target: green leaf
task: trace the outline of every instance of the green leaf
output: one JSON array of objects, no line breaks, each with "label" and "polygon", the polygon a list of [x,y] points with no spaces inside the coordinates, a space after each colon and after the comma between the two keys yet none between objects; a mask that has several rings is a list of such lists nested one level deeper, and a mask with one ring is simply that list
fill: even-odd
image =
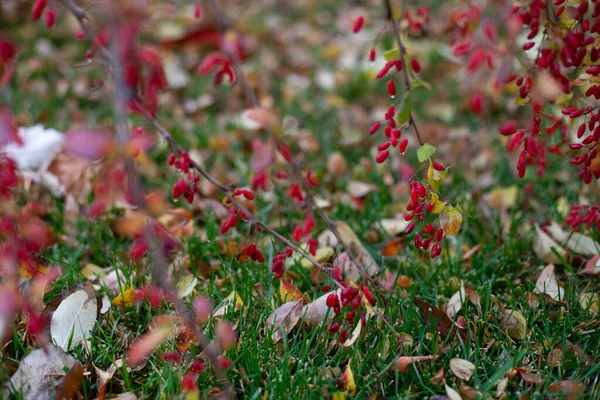
[{"label": "green leaf", "polygon": [[446,205],[442,211],[440,215],[440,219],[441,225],[443,230],[446,235],[453,235],[457,234],[460,230],[462,224],[463,218],[461,212],[457,210],[457,209],[450,205]]},{"label": "green leaf", "polygon": [[411,87],[413,89],[420,87],[423,87],[429,91],[433,90],[431,84],[427,82],[417,78],[414,78],[412,82]]},{"label": "green leaf", "polygon": [[397,59],[400,55],[399,49],[392,49],[392,50],[385,51],[383,55],[385,60],[388,61],[395,59]]},{"label": "green leaf", "polygon": [[399,125],[405,124],[409,120],[411,112],[410,92],[405,92],[402,99],[397,116],[396,115],[396,120]]},{"label": "green leaf", "polygon": [[418,160],[422,163],[428,159],[435,153],[436,149],[435,147],[427,143],[426,143],[420,147],[417,151],[417,156]]}]

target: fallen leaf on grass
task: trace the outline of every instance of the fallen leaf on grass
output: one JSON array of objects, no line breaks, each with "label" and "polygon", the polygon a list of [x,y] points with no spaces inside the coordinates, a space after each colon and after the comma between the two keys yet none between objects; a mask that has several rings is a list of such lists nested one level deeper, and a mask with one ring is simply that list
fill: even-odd
[{"label": "fallen leaf on grass", "polygon": [[554,273],[554,265],[548,264],[544,269],[537,280],[534,291],[536,293],[541,293],[545,294],[551,298],[556,301],[560,301],[564,300],[564,289],[560,286],[556,277]]},{"label": "fallen leaf on grass", "polygon": [[63,349],[67,351],[90,337],[90,332],[95,326],[98,310],[98,306],[96,297],[93,288],[88,287],[76,291],[62,301],[52,316],[50,329],[52,338],[55,343]]},{"label": "fallen leaf on grass", "polygon": [[96,387],[98,388],[98,392],[97,396],[99,400],[103,400],[107,397],[105,393],[109,383],[112,379],[116,371],[123,366],[123,359],[119,359],[112,363],[106,372],[94,365],[93,364],[96,375]]},{"label": "fallen leaf on grass", "polygon": [[280,285],[279,289],[280,297],[282,302],[287,302],[299,300],[303,299],[304,297],[303,293],[294,285],[290,282],[284,280],[280,280]]},{"label": "fallen leaf on grass", "polygon": [[582,234],[575,232],[565,232],[559,225],[553,222],[547,228],[548,232],[558,243],[562,244],[573,253],[589,257],[597,255],[600,253],[600,244],[594,240]]},{"label": "fallen leaf on grass", "polygon": [[67,373],[59,384],[56,388],[55,397],[57,399],[74,399],[78,398],[77,394],[83,382],[84,378],[84,372],[83,368],[80,363],[76,363]]},{"label": "fallen leaf on grass", "polygon": [[404,241],[404,238],[400,237],[398,237],[387,243],[383,246],[381,251],[381,255],[385,257],[395,257],[399,252],[402,249]]},{"label": "fallen leaf on grass", "polygon": [[505,210],[515,205],[517,199],[518,189],[516,185],[513,185],[509,187],[497,187],[490,191],[487,198],[489,204],[491,208],[505,209]]},{"label": "fallen leaf on grass", "polygon": [[450,298],[445,307],[446,313],[450,318],[454,318],[462,308],[462,304],[467,300],[467,294],[463,282],[461,282],[461,286],[459,290]]},{"label": "fallen leaf on grass", "polygon": [[359,181],[349,181],[347,185],[347,190],[350,196],[357,198],[361,198],[365,196],[371,192],[376,189],[375,185]]},{"label": "fallen leaf on grass", "polygon": [[[313,258],[318,262],[322,264],[331,262],[335,255],[335,250],[330,247],[318,248],[315,255]],[[307,269],[311,269],[314,268],[314,264],[308,259],[302,258],[300,262],[302,266]]]},{"label": "fallen leaf on grass", "polygon": [[462,400],[462,398],[459,394],[459,393],[449,386],[445,384],[445,388],[447,396],[449,400]]},{"label": "fallen leaf on grass", "polygon": [[556,382],[552,384],[548,387],[548,392],[562,395],[561,397],[567,400],[571,400],[582,399],[586,388],[586,384],[576,382],[571,380],[564,380],[560,382]]},{"label": "fallen leaf on grass", "polygon": [[272,339],[275,343],[283,338],[284,334],[288,334],[298,323],[303,314],[303,298],[285,303],[273,311],[273,312],[267,319],[266,323],[273,328]]},{"label": "fallen leaf on grass", "polygon": [[453,358],[450,362],[450,369],[453,374],[460,379],[467,381],[469,381],[473,374],[475,369],[475,365],[469,361],[462,359],[457,358]]},{"label": "fallen leaf on grass", "polygon": [[600,275],[600,255],[596,255],[587,261],[583,269],[578,272],[578,274],[583,274]]},{"label": "fallen leaf on grass", "polygon": [[112,300],[111,303],[114,306],[119,307],[117,306],[131,307],[133,306],[133,302],[135,297],[135,289],[133,288],[128,288]]},{"label": "fallen leaf on grass", "polygon": [[304,317],[303,321],[309,326],[312,327],[316,326],[320,324],[325,320],[327,315],[328,320],[333,316],[333,312],[327,312],[330,310],[326,303],[327,298],[330,294],[335,293],[341,301],[340,297],[341,289],[336,290],[325,294],[319,297],[310,303],[304,306],[302,313]]},{"label": "fallen leaf on grass", "polygon": [[355,396],[356,392],[356,384],[353,373],[350,366],[350,362],[349,362],[346,368],[343,376],[344,384],[344,390],[352,396]]},{"label": "fallen leaf on grass", "polygon": [[397,218],[395,219],[385,219],[381,220],[381,225],[386,232],[391,235],[396,235],[404,232],[411,221],[407,221],[403,218]]},{"label": "fallen leaf on grass", "polygon": [[336,227],[338,232],[345,243],[349,246],[353,256],[359,259],[362,263],[367,273],[372,276],[380,271],[380,267],[364,246],[358,237],[349,225],[341,221],[336,221]]},{"label": "fallen leaf on grass", "polygon": [[344,347],[350,347],[356,342],[359,337],[362,330],[362,319],[359,319],[358,323],[353,331],[346,341],[343,344]]},{"label": "fallen leaf on grass", "polygon": [[[467,333],[466,329],[459,326],[439,308],[432,305],[416,297],[414,299],[415,304],[419,307],[420,313],[425,322],[426,323],[430,323],[434,325],[437,332],[441,335],[444,340],[448,336],[452,337],[457,333],[464,342],[467,338]],[[433,318],[433,321],[430,321],[430,314]]]},{"label": "fallen leaf on grass", "polygon": [[457,234],[460,230],[463,221],[463,217],[460,211],[458,211],[454,206],[446,205],[442,211],[440,215],[440,219],[441,225],[443,230],[446,235],[453,235]]},{"label": "fallen leaf on grass", "polygon": [[56,388],[62,381],[66,375],[65,368],[70,370],[77,365],[80,365],[78,361],[64,352],[61,348],[52,344],[49,344],[43,349],[34,350],[21,360],[18,369],[4,388],[12,392],[12,386],[19,394],[20,392],[25,400],[49,400],[55,398]]},{"label": "fallen leaf on grass", "polygon": [[395,360],[390,369],[393,371],[403,372],[407,372],[412,364],[416,364],[420,363],[433,361],[438,360],[439,356],[435,355],[436,356],[402,356]]},{"label": "fallen leaf on grass", "polygon": [[546,263],[561,263],[561,259],[555,254],[555,250],[563,259],[566,255],[566,250],[540,228],[538,224],[535,224],[536,238],[533,249],[536,255]]},{"label": "fallen leaf on grass", "polygon": [[235,310],[239,310],[244,304],[239,295],[234,291],[226,297],[218,308],[214,310],[213,314],[213,318],[222,318],[231,306]]},{"label": "fallen leaf on grass", "polygon": [[198,279],[192,275],[188,275],[183,278],[177,283],[177,291],[178,297],[183,298],[190,296],[193,293],[194,289],[198,283]]},{"label": "fallen leaf on grass", "polygon": [[518,340],[522,340],[526,337],[527,333],[527,322],[524,316],[520,312],[513,310],[509,309],[505,309],[500,318],[500,325],[502,329],[506,330],[509,336],[514,339]]}]

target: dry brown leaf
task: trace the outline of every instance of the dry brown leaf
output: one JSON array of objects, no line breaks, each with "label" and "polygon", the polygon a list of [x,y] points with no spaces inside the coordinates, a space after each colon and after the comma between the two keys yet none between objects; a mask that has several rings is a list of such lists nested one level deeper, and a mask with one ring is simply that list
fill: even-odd
[{"label": "dry brown leaf", "polygon": [[55,397],[57,399],[76,399],[79,397],[77,395],[82,385],[84,378],[84,369],[80,363],[76,363],[68,372],[56,388]]},{"label": "dry brown leaf", "polygon": [[73,196],[76,200],[78,204],[86,204],[88,197],[92,191],[92,180],[102,165],[98,163],[93,163],[84,159],[76,157],[66,151],[61,151],[54,159],[48,167],[47,171],[57,177],[58,180],[67,193]]},{"label": "dry brown leaf", "polygon": [[562,348],[558,347],[556,347],[549,353],[547,357],[547,364],[553,367],[558,367],[561,365],[563,358],[563,353]]},{"label": "dry brown leaf", "polygon": [[565,400],[571,400],[582,399],[586,389],[586,384],[580,383],[570,380],[562,380],[564,381],[552,383],[548,388],[549,393],[554,393],[562,395]]},{"label": "dry brown leaf", "polygon": [[404,241],[404,238],[400,237],[398,237],[387,243],[383,246],[381,251],[381,255],[385,257],[395,257],[399,252],[402,248],[402,245]]},{"label": "dry brown leaf", "polygon": [[395,360],[393,364],[391,365],[390,370],[393,371],[403,372],[407,372],[412,364],[416,364],[424,362],[428,362],[438,360],[439,356],[435,355],[436,356],[402,356]]},{"label": "dry brown leaf", "polygon": [[538,374],[522,371],[519,368],[518,372],[521,379],[527,383],[532,384],[537,384],[541,382],[541,376]]},{"label": "dry brown leaf", "polygon": [[459,386],[459,391],[461,396],[463,400],[473,400],[479,398],[481,398],[481,393],[479,392],[475,389],[471,387],[467,386]]},{"label": "dry brown leaf", "polygon": [[432,376],[431,381],[433,383],[436,385],[442,385],[440,384],[444,383],[444,368],[443,366]]},{"label": "dry brown leaf", "polygon": [[[444,339],[449,336],[451,337],[458,333],[458,334],[463,341],[467,341],[467,333],[466,329],[461,327],[454,323],[450,317],[439,308],[432,305],[416,297],[414,299],[415,304],[419,307],[420,313],[425,322],[433,324],[438,332],[442,337]],[[430,321],[430,314],[432,317],[433,321]]]},{"label": "dry brown leaf", "polygon": [[66,376],[65,372],[65,368],[71,369],[79,364],[77,360],[67,354],[59,347],[49,343],[44,349],[33,350],[25,357],[20,362],[18,370],[14,373],[10,380],[11,384],[4,387],[8,390],[12,390],[12,387],[22,395],[24,400],[49,400],[54,398],[53,394],[63,378]]},{"label": "dry brown leaf", "polygon": [[272,339],[275,343],[283,338],[284,334],[288,334],[298,323],[303,314],[303,298],[285,303],[273,311],[266,321],[267,325],[273,328]]},{"label": "dry brown leaf", "polygon": [[341,293],[341,289],[327,293],[319,297],[310,303],[304,306],[302,314],[304,317],[304,323],[311,327],[317,326],[323,322],[327,316],[328,319],[333,316],[333,312],[329,312],[329,308],[326,304],[326,299],[330,294],[335,293],[338,297],[341,303],[340,295]]},{"label": "dry brown leaf", "polygon": [[564,300],[564,289],[560,286],[556,277],[554,273],[554,265],[548,264],[544,269],[537,280],[534,291],[536,293],[541,293],[545,294],[551,298],[556,301],[560,301]]},{"label": "dry brown leaf", "polygon": [[460,379],[465,381],[469,381],[473,374],[475,370],[475,365],[469,361],[462,359],[457,358],[453,358],[450,362],[450,369],[453,374]]}]

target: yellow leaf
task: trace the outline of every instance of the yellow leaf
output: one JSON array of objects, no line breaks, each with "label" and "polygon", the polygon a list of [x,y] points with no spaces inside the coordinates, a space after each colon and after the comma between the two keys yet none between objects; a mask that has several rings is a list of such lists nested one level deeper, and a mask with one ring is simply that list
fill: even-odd
[{"label": "yellow leaf", "polygon": [[111,302],[113,306],[118,306],[131,307],[133,306],[133,302],[135,295],[135,289],[133,288],[128,288],[118,296],[114,298]]},{"label": "yellow leaf", "polygon": [[337,392],[332,395],[332,400],[345,400],[345,393],[343,392]]},{"label": "yellow leaf", "polygon": [[213,314],[213,318],[220,318],[224,316],[228,308],[232,306],[234,307],[234,311],[240,309],[244,304],[242,300],[236,291],[232,291],[223,301],[219,307],[215,310]]},{"label": "yellow leaf", "polygon": [[290,282],[281,279],[279,289],[281,301],[285,303],[286,302],[300,300],[304,297],[302,292],[294,285]]},{"label": "yellow leaf", "polygon": [[344,373],[344,387],[345,391],[349,393],[353,397],[356,393],[356,384],[354,378],[353,373],[350,367],[350,362],[349,362]]},{"label": "yellow leaf", "polygon": [[[317,249],[316,254],[313,258],[321,264],[330,262],[335,255],[335,250],[331,247],[326,247]],[[314,266],[311,261],[303,257],[300,262],[302,266],[307,269],[311,269],[315,267]]]},{"label": "yellow leaf", "polygon": [[460,230],[462,223],[463,218],[461,213],[457,209],[450,205],[446,205],[442,211],[440,215],[440,219],[442,228],[445,234],[449,235],[453,235],[457,234]]},{"label": "yellow leaf", "polygon": [[439,197],[436,193],[432,193],[431,200],[431,202],[433,205],[432,213],[439,213],[443,210],[446,205],[446,202],[439,201]]},{"label": "yellow leaf", "polygon": [[428,181],[431,187],[434,191],[438,191],[440,187],[444,181],[448,173],[448,168],[445,168],[444,171],[439,171],[433,168],[433,164],[430,160],[430,162],[427,174]]}]

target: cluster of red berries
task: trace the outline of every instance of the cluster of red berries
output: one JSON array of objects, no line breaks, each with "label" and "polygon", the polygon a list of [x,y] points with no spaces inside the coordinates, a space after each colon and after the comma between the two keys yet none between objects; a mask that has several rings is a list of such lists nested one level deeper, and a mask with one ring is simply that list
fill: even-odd
[{"label": "cluster of red berries", "polygon": [[[577,139],[583,139],[580,143],[570,143],[570,150],[586,150],[583,154],[578,155],[571,159],[571,164],[577,165],[581,166],[578,172],[578,176],[583,179],[585,184],[590,184],[593,178],[600,179],[600,158],[598,155],[598,145],[600,142],[600,124],[597,124],[600,119],[600,112],[597,107],[590,106],[582,109],[578,109],[570,108],[563,110],[563,114],[567,114],[572,118],[583,116],[589,117],[589,121],[581,123],[577,132]],[[590,133],[584,137],[586,130]]]},{"label": "cluster of red berries", "polygon": [[53,26],[55,22],[56,17],[56,13],[54,9],[51,8],[46,8],[48,4],[47,0],[36,0],[33,5],[32,10],[31,20],[36,21],[40,19],[43,13],[47,9],[45,18],[46,26],[49,28]]},{"label": "cluster of red berries", "polygon": [[284,271],[284,262],[287,258],[292,256],[293,251],[290,247],[286,247],[285,252],[279,251],[274,257],[272,263],[271,271],[276,275],[276,279],[281,279],[283,275]]},{"label": "cluster of red berries", "polygon": [[[410,186],[411,202],[407,207],[407,211],[411,212],[405,218],[406,221],[411,221],[405,230],[405,234],[409,234],[413,232],[416,226],[417,221],[422,222],[425,218],[425,213],[431,213],[434,207],[433,203],[427,201],[427,189],[423,183],[416,181],[411,181]],[[430,258],[435,258],[441,254],[443,248],[438,244],[442,241],[444,234],[443,229],[435,229],[432,224],[427,223],[421,232],[416,234],[414,240],[415,246],[425,251],[430,251]],[[446,168],[441,164],[433,161],[432,165],[437,171],[442,171]]]},{"label": "cluster of red berries", "polygon": [[237,258],[238,261],[242,262],[249,258],[254,261],[260,263],[264,262],[264,256],[260,250],[257,247],[255,243],[251,243],[243,249],[240,253]]},{"label": "cluster of red berries", "polygon": [[575,231],[579,231],[579,225],[585,225],[589,228],[593,227],[596,223],[596,229],[600,232],[600,204],[596,204],[594,205],[575,205],[571,207],[569,215],[566,221],[572,228]]},{"label": "cluster of red berries", "polygon": [[[340,314],[343,310],[345,313],[345,320],[341,323],[336,321],[331,324],[329,328],[329,332],[332,336],[339,332],[338,343],[343,343],[347,340],[348,328],[342,328],[343,325],[353,326],[357,315],[357,311],[360,307],[363,295],[371,305],[375,305],[375,300],[369,288],[363,285],[359,288],[352,286],[347,286],[341,276],[339,268],[335,268],[334,273],[335,279],[342,284],[343,288],[339,294],[337,292],[331,293],[327,296],[326,301],[327,307],[331,308],[336,315]],[[327,286],[322,289],[327,291],[331,290],[331,286]]]},{"label": "cluster of red berries", "polygon": [[174,200],[178,200],[182,195],[190,205],[193,201],[198,188],[198,183],[200,179],[200,176],[190,171],[192,163],[191,159],[188,153],[184,151],[179,158],[175,153],[169,154],[167,161],[168,165],[185,174],[187,178],[187,182],[182,176],[173,187],[172,194]]}]

